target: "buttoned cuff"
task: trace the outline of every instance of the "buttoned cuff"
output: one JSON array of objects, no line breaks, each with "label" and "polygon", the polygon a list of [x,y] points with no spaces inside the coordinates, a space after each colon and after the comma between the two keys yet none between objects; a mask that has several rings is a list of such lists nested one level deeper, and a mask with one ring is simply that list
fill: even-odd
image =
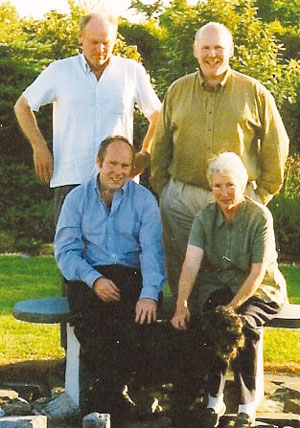
[{"label": "buttoned cuff", "polygon": [[84,281],[90,288],[93,288],[93,286],[95,282],[97,279],[102,277],[104,275],[101,275],[98,271],[94,270],[89,273]]},{"label": "buttoned cuff", "polygon": [[140,298],[147,298],[152,299],[156,301],[158,300],[158,291],[159,287],[157,286],[150,286],[145,288],[143,287],[140,294]]}]

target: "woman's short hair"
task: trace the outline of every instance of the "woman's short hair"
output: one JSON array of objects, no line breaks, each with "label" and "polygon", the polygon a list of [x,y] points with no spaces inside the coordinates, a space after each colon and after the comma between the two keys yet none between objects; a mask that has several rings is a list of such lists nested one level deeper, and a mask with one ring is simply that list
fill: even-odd
[{"label": "woman's short hair", "polygon": [[114,135],[116,136],[111,136],[102,141],[99,148],[97,156],[102,164],[103,161],[105,157],[107,149],[109,145],[116,141],[120,141],[128,145],[131,151],[132,155],[132,164],[134,163],[135,157],[135,150],[134,146],[130,143],[128,139],[124,137],[119,135]]},{"label": "woman's short hair", "polygon": [[232,176],[238,178],[240,184],[243,191],[245,190],[248,180],[248,174],[246,169],[240,157],[236,153],[230,152],[224,152],[214,157],[210,160],[207,172],[207,179],[209,183],[210,187],[212,187],[212,179],[214,172],[222,175],[227,175]]}]

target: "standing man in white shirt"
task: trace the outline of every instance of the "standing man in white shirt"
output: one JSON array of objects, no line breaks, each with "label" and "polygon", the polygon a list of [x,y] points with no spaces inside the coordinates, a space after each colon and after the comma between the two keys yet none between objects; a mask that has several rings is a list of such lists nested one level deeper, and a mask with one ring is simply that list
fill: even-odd
[{"label": "standing man in white shirt", "polygon": [[[112,51],[116,41],[118,25],[116,18],[105,14],[89,14],[82,17],[80,24],[79,39],[82,46],[83,53],[76,56],[55,61],[49,65],[23,93],[15,104],[15,111],[19,125],[32,146],[36,174],[42,180],[50,183],[50,187],[54,188],[54,211],[57,220],[61,205],[67,193],[74,187],[89,179],[95,172],[94,160],[98,151],[100,142],[109,136],[119,134],[124,136],[132,142],[133,130],[133,115],[135,104],[150,122],[140,151],[137,155],[133,176],[138,174],[149,164],[151,144],[161,104],[151,85],[149,77],[142,65],[133,60],[112,55]],[[40,107],[47,104],[53,104],[53,157],[46,141],[39,129],[34,112],[38,111]]]},{"label": "standing man in white shirt", "polygon": [[[142,65],[133,60],[113,55],[112,53],[117,37],[118,23],[116,18],[107,14],[92,14],[82,16],[80,24],[79,39],[82,46],[82,54],[52,62],[22,94],[15,104],[16,117],[22,130],[32,146],[35,172],[42,181],[50,182],[50,187],[54,189],[54,216],[57,223],[63,201],[68,193],[75,187],[85,182],[96,173],[95,160],[101,141],[112,135],[122,135],[132,143],[133,135],[133,115],[135,105],[147,117],[149,124],[140,152],[136,154],[135,166],[132,175],[137,175],[149,164],[151,145],[161,104],[151,85],[149,77]],[[40,130],[34,113],[42,106],[47,104],[53,104],[53,156],[49,149],[46,141]],[[66,285],[63,279],[61,292],[66,295]],[[64,329],[62,329],[62,343],[65,347]]]}]

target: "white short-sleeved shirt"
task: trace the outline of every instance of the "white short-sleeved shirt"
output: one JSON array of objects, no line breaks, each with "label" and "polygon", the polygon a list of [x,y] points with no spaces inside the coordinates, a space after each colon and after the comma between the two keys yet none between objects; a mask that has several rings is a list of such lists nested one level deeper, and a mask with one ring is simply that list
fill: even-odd
[{"label": "white short-sleeved shirt", "polygon": [[142,65],[133,60],[116,56],[112,56],[99,81],[90,70],[84,56],[81,54],[77,56],[55,61],[48,66],[24,92],[23,94],[32,110],[38,111],[41,106],[53,103],[53,138],[54,172],[49,187],[54,187],[72,184],[81,184],[96,173],[95,160],[100,143],[109,136],[116,135],[121,135],[132,141],[133,131],[133,114],[135,104],[146,117],[160,109],[161,104],[151,85],[149,77]]}]

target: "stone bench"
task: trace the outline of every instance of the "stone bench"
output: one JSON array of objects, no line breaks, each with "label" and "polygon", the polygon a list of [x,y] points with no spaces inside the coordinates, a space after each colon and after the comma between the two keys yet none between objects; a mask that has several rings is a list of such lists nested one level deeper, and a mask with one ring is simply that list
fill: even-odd
[{"label": "stone bench", "polygon": [[[68,323],[70,311],[67,297],[60,297],[58,298],[50,298],[26,300],[17,303],[14,307],[13,314],[16,319],[32,323],[44,323],[48,324],[66,322],[67,324],[67,350],[65,380],[65,391],[68,397],[70,397],[75,406],[79,407],[80,397],[79,372],[79,358],[80,346],[73,329]],[[266,324],[266,327],[271,327],[293,329],[300,328],[300,305],[294,304],[286,303],[279,314],[270,322]],[[158,322],[171,318],[175,307],[175,303],[173,297],[165,297],[163,303],[162,307],[158,315]],[[257,377],[258,381],[257,390],[257,402],[261,400],[264,394],[263,357],[263,347],[261,346],[259,358]]]},{"label": "stone bench", "polygon": [[75,406],[79,407],[80,392],[79,383],[79,359],[80,345],[74,333],[74,329],[69,325],[70,310],[67,297],[59,297],[57,298],[49,298],[25,300],[19,302],[14,306],[13,313],[14,317],[19,320],[32,323],[43,323],[45,324],[66,323],[67,335],[67,352],[66,359],[65,382],[65,391],[72,400]]}]

